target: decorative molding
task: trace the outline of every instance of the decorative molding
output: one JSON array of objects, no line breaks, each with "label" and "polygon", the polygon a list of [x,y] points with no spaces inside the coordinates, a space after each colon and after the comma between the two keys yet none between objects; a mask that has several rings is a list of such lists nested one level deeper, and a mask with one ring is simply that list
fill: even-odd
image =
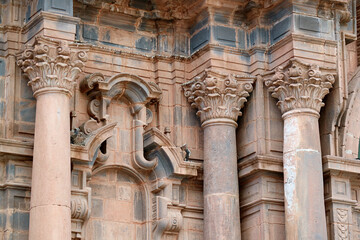
[{"label": "decorative molding", "polygon": [[[178,200],[179,202],[179,185],[175,183],[164,182],[162,181],[158,181],[153,184],[152,194],[154,194],[152,198],[152,220],[153,236],[154,240],[158,240],[163,239],[167,235],[174,236],[178,235],[183,225],[183,216],[181,212],[185,206],[180,206]],[[158,196],[160,191],[165,195],[163,196]],[[156,195],[153,193],[158,193]]]},{"label": "decorative molding", "polygon": [[[351,13],[349,10],[349,0],[321,0],[319,6],[318,10],[319,8],[320,13],[325,12],[330,10],[333,11],[338,12],[340,17],[339,19],[340,23],[344,24],[348,23],[351,19]],[[331,16],[327,16],[330,15],[329,13],[325,16],[329,17],[333,17]]]},{"label": "decorative molding", "polygon": [[182,85],[183,87],[185,96],[191,104],[191,106],[198,109],[197,115],[200,117],[202,123],[209,119],[228,118],[237,121],[238,116],[241,116],[241,109],[246,101],[246,98],[253,89],[252,84],[255,78],[252,76],[242,76],[231,74],[224,74],[213,71],[207,68],[202,74],[191,81]]},{"label": "decorative molding", "polygon": [[64,91],[71,95],[73,91],[75,80],[84,66],[84,62],[87,61],[87,53],[83,50],[73,51],[69,46],[67,42],[50,40],[42,37],[37,37],[33,45],[26,45],[25,49],[18,58],[17,64],[29,78],[28,86],[31,86],[35,96],[41,92],[47,90]]},{"label": "decorative molding", "polygon": [[80,219],[85,220],[88,215],[89,208],[88,205],[87,199],[86,199],[82,197],[73,197],[71,200],[71,215],[72,219]]},{"label": "decorative molding", "polygon": [[348,220],[348,210],[346,209],[342,209],[338,208],[336,209],[338,221],[337,228],[337,233],[339,237],[339,239],[344,240],[348,240],[349,238]]},{"label": "decorative molding", "polygon": [[87,169],[79,170],[82,167],[78,165],[73,167],[76,169],[72,171],[72,179],[71,200],[70,204],[71,214],[71,230],[72,240],[77,240],[84,239],[84,234],[86,225],[84,224],[90,216],[91,208],[91,189],[87,185]]},{"label": "decorative molding", "polygon": [[323,68],[315,64],[309,64],[303,63],[296,59],[292,59],[283,67],[281,66],[277,67],[274,71],[264,74],[264,78],[265,84],[269,89],[273,97],[279,99],[277,104],[283,114],[293,109],[306,108],[312,109],[319,113],[321,108],[324,104],[322,101],[324,97],[328,94],[330,89],[335,81],[335,69]]}]

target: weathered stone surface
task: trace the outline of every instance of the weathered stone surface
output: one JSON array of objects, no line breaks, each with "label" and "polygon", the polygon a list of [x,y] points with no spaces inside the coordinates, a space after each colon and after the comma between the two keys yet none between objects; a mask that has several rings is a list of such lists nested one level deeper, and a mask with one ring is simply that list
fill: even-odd
[{"label": "weathered stone surface", "polygon": [[[324,231],[330,239],[357,239],[359,234],[359,181],[360,165],[358,160],[359,144],[359,72],[357,68],[356,13],[360,9],[353,0],[289,1],[181,0],[128,0],[106,1],[97,0],[65,1],[46,0],[18,1],[0,0],[0,239],[70,239],[74,240],[125,239],[241,239],[257,239],[326,238]],[[241,85],[244,80],[254,81],[251,94]],[[76,54],[88,48],[88,61],[84,61]],[[183,85],[189,93],[192,108],[183,93]],[[270,93],[262,83],[268,80],[273,89]],[[268,79],[264,72],[272,71],[273,79]],[[89,80],[83,92],[84,79]],[[70,145],[69,134],[70,129],[73,137]],[[33,236],[35,227],[40,235]],[[68,46],[70,51],[59,49]]]}]

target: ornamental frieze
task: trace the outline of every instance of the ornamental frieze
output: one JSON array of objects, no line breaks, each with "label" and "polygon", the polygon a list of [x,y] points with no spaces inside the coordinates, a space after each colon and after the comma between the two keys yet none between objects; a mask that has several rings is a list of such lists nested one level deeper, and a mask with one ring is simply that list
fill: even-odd
[{"label": "ornamental frieze", "polygon": [[330,89],[335,81],[335,69],[323,68],[315,64],[309,64],[303,63],[296,59],[292,59],[286,66],[279,66],[273,71],[265,74],[264,77],[265,84],[269,89],[273,97],[278,99],[277,104],[282,113],[295,109],[304,108],[309,108],[319,112],[321,108],[324,104],[322,100],[328,94]]},{"label": "ornamental frieze", "polygon": [[38,37],[33,45],[26,45],[25,49],[18,58],[17,64],[29,78],[28,86],[31,86],[35,96],[41,89],[51,88],[52,90],[59,89],[65,90],[68,93],[72,94],[76,78],[84,66],[84,62],[87,61],[87,55],[85,51],[81,50],[71,50],[67,42],[63,41],[56,41]]},{"label": "ornamental frieze", "polygon": [[198,109],[197,114],[200,118],[202,123],[207,120],[218,118],[228,118],[236,121],[239,115],[241,117],[241,109],[246,101],[246,98],[253,89],[252,84],[255,78],[251,76],[242,76],[231,74],[223,74],[208,69],[200,76],[196,77],[192,80],[182,85],[183,87],[185,96],[194,108]]}]

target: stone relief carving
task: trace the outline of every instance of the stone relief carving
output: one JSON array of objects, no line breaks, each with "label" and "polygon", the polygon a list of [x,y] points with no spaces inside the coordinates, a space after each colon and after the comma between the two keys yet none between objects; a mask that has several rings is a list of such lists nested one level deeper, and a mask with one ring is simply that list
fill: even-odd
[{"label": "stone relief carving", "polygon": [[[153,231],[153,238],[156,240],[160,240],[163,236],[168,234],[172,236],[174,235],[178,235],[183,225],[183,217],[180,211],[185,207],[179,205],[178,196],[174,198],[174,195],[179,195],[178,186],[176,183],[168,183],[161,181],[154,183],[152,192],[154,193],[152,200],[152,209]],[[167,191],[163,191],[166,187]]]},{"label": "stone relief carving", "polygon": [[[152,119],[152,112],[146,108],[146,104],[151,104],[159,100],[161,94],[161,90],[154,82],[147,82],[137,76],[128,74],[119,74],[107,79],[101,74],[95,73],[84,79],[80,85],[80,91],[87,94],[89,98],[88,112],[91,117],[90,120],[83,124],[81,132],[85,133],[86,127],[88,125],[90,130],[96,125],[95,121],[103,124],[107,124],[108,118],[107,109],[112,99],[119,99],[124,96],[129,102],[130,111],[134,118],[133,120],[134,154],[133,163],[136,168],[143,170],[150,170],[157,166],[157,159],[145,159],[143,149],[143,138],[144,128]],[[79,135],[81,140],[83,138]]]},{"label": "stone relief carving", "polygon": [[[335,69],[322,68],[317,65],[303,63],[296,59],[292,59],[287,65],[283,67],[282,66],[278,67],[273,71],[264,75],[265,80],[265,84],[269,89],[273,97],[279,99],[277,104],[282,113],[299,108],[309,108],[319,112],[321,107],[324,106],[323,99],[329,92],[330,89],[335,81]],[[270,78],[265,78],[269,75],[273,76]]]},{"label": "stone relief carving", "polygon": [[347,23],[351,20],[351,13],[349,10],[349,1],[347,0],[321,0],[319,4],[319,13],[320,15],[324,15],[329,18],[329,17],[333,17],[334,14],[333,11],[338,12],[340,17],[339,19],[340,23],[346,24]]},{"label": "stone relief carving", "polygon": [[246,98],[253,89],[252,84],[255,78],[251,76],[242,76],[230,74],[223,74],[207,69],[202,75],[197,77],[193,80],[182,85],[185,93],[185,96],[191,104],[191,106],[198,109],[197,115],[199,116],[202,122],[215,118],[229,118],[235,121],[242,114],[240,110],[246,101]]},{"label": "stone relief carving", "polygon": [[65,41],[57,41],[51,40],[41,37],[37,37],[34,45],[27,45],[24,51],[18,58],[17,64],[28,76],[30,80],[27,84],[31,86],[35,96],[44,88],[56,90],[61,90],[71,94],[73,90],[75,82],[74,81],[80,72],[84,65],[84,62],[87,61],[87,53],[83,50],[73,51]]},{"label": "stone relief carving", "polygon": [[86,171],[77,169],[72,171],[72,179],[71,200],[70,204],[71,210],[71,219],[72,225],[71,229],[72,233],[72,240],[77,240],[84,239],[83,230],[84,232],[84,224],[90,216],[91,208],[91,189],[86,186],[86,179],[87,175]]},{"label": "stone relief carving", "polygon": [[337,233],[340,239],[343,240],[347,240],[349,239],[348,232],[348,210],[344,209],[337,208],[336,210],[337,214],[338,221],[337,228]]},{"label": "stone relief carving", "polygon": [[84,220],[88,214],[88,203],[86,199],[81,197],[73,197],[71,200],[71,215],[73,219],[80,219]]}]

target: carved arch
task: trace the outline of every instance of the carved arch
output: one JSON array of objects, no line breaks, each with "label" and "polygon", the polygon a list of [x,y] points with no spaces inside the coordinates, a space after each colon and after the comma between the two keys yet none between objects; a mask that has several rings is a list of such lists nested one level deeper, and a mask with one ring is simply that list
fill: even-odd
[{"label": "carved arch", "polygon": [[[358,139],[360,136],[359,126],[357,126],[355,122],[360,121],[360,116],[359,112],[360,106],[360,98],[359,94],[360,90],[360,67],[358,67],[354,75],[348,84],[349,93],[348,94],[348,101],[343,115],[341,119],[341,124],[339,130],[339,150],[340,156],[350,158],[354,158],[356,154],[351,150],[358,150],[358,146],[359,142]],[[356,149],[351,148],[351,145],[356,145]],[[352,155],[354,157],[349,157]]]},{"label": "carved arch", "polygon": [[160,88],[154,83],[148,82],[135,75],[123,73],[113,76],[107,79],[100,73],[96,73],[89,76],[82,81],[80,85],[80,90],[88,95],[90,99],[88,107],[89,115],[99,122],[102,121],[105,125],[108,119],[107,109],[112,99],[122,98],[122,97],[128,100],[131,113],[133,115],[133,119],[134,152],[135,152],[133,160],[134,167],[143,170],[151,170],[155,168],[158,162],[157,158],[147,159],[144,157],[143,148],[143,129],[146,124],[146,104],[159,101],[161,94]]}]

